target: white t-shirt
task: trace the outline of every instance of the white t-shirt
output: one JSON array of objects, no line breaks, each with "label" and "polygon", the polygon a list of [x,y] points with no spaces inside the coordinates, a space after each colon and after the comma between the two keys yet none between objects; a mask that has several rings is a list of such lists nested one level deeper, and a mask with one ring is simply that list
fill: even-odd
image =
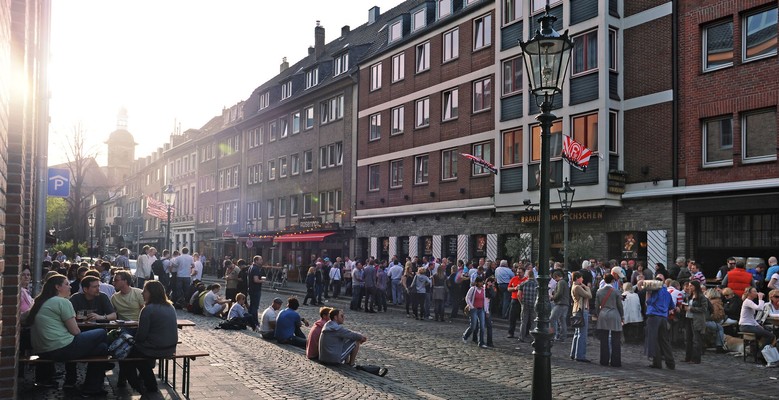
[{"label": "white t-shirt", "polygon": [[190,269],[194,262],[192,256],[188,254],[181,254],[172,261],[176,267],[177,272],[177,276],[181,278],[185,278],[190,275]]},{"label": "white t-shirt", "polygon": [[274,329],[270,327],[270,322],[275,321],[277,316],[275,311],[272,306],[269,306],[263,313],[261,318],[260,333],[269,333],[274,331]]},{"label": "white t-shirt", "polygon": [[204,309],[208,310],[212,309],[215,304],[216,304],[218,299],[218,295],[212,291],[209,291],[206,295],[204,299]]},{"label": "white t-shirt", "polygon": [[203,268],[202,264],[199,260],[194,262],[194,267],[196,274],[190,277],[193,279],[202,280]]}]

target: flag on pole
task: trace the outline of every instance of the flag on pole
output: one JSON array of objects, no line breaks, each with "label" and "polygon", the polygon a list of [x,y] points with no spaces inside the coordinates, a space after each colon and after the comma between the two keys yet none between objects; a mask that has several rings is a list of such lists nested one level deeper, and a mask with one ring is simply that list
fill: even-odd
[{"label": "flag on pole", "polygon": [[[146,213],[151,216],[158,218],[162,220],[167,220],[167,215],[168,207],[166,204],[147,195],[146,197],[147,201]],[[175,207],[171,207],[171,214],[175,213]]]},{"label": "flag on pole", "polygon": [[464,153],[460,153],[460,155],[465,157],[470,160],[474,163],[479,165],[491,171],[492,173],[497,175],[498,171],[494,165],[483,159],[470,154]]},{"label": "flag on pole", "polygon": [[574,167],[585,172],[589,164],[589,161],[593,151],[585,147],[581,144],[574,140],[569,136],[563,134],[563,157]]}]

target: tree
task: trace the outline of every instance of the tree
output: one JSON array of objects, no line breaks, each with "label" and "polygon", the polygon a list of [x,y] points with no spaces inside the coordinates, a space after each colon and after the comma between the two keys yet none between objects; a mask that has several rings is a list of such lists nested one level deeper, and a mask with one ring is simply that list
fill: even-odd
[{"label": "tree", "polygon": [[568,256],[569,260],[574,260],[576,264],[586,258],[593,256],[595,241],[591,235],[583,236],[585,235],[577,235],[570,240],[568,246]]},{"label": "tree", "polygon": [[508,238],[505,244],[507,255],[517,262],[523,259],[532,259],[532,245],[533,243],[531,235],[526,233],[518,236],[512,236]]},{"label": "tree", "polygon": [[60,231],[69,227],[69,222],[66,227],[66,220],[68,212],[68,203],[65,198],[55,197],[47,197],[47,201],[46,218],[47,224],[46,228],[48,231],[53,230]]}]

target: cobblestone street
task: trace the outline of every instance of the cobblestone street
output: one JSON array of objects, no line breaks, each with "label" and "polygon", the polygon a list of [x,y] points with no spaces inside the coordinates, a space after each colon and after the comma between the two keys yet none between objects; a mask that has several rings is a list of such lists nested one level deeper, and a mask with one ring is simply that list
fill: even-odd
[{"label": "cobblestone street", "polygon": [[[391,307],[389,313],[368,314],[349,311],[345,300],[331,300],[329,305],[346,309],[346,327],[366,334],[370,340],[361,348],[358,363],[386,366],[391,372],[384,378],[344,367],[335,368],[308,361],[300,349],[263,340],[255,332],[213,330],[219,320],[179,311],[180,317],[196,321],[197,327],[182,329],[180,336],[183,345],[209,351],[212,356],[198,359],[192,363],[191,399],[238,399],[255,397],[273,399],[347,398],[352,399],[423,399],[530,398],[533,359],[531,345],[506,338],[505,322],[496,321],[494,334],[496,349],[481,349],[471,343],[463,344],[460,338],[466,326],[464,320],[443,323],[405,318],[404,310]],[[700,399],[779,398],[774,380],[779,376],[779,369],[768,369],[727,354],[706,353],[700,365],[683,363],[683,351],[676,349],[677,371],[650,369],[640,346],[627,344],[623,348],[623,368],[610,368],[597,365],[598,342],[590,336],[588,355],[593,364],[575,362],[567,358],[571,339],[554,345],[552,362],[554,399],[599,399],[627,395],[635,399]],[[67,398],[69,394],[56,390],[45,392],[31,388],[29,374],[19,392],[21,398]],[[109,398],[132,398],[127,389],[116,389],[115,377],[109,373]],[[318,307],[301,306],[301,315],[311,321],[316,320]],[[286,299],[287,293],[265,290],[262,303],[267,306],[275,295]],[[177,392],[163,392],[159,398],[178,398]]]}]

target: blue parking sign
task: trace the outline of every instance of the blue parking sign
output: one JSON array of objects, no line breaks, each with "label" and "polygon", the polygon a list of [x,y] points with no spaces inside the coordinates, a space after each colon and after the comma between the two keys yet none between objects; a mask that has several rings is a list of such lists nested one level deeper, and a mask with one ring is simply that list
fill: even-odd
[{"label": "blue parking sign", "polygon": [[48,195],[54,197],[69,197],[70,193],[70,170],[66,169],[48,168]]}]

